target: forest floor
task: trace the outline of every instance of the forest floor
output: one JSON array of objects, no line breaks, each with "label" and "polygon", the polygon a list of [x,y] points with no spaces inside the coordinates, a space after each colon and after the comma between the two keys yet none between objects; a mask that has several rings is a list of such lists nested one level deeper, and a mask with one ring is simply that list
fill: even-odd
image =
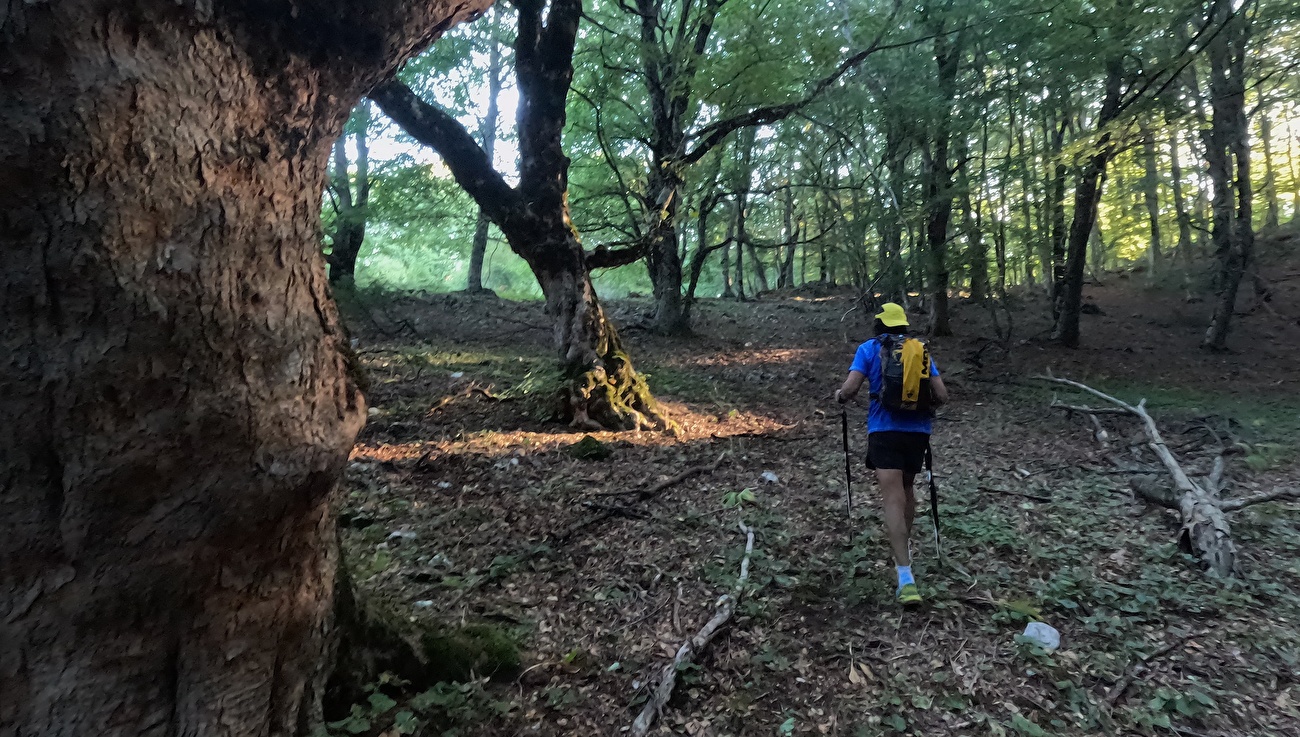
[{"label": "forest floor", "polygon": [[[551,365],[550,336],[540,305],[453,294],[362,300],[348,319],[371,380],[371,416],[349,463],[341,512],[348,560],[363,591],[434,627],[500,632],[520,645],[520,668],[495,678],[441,685],[408,705],[377,698],[358,711],[378,734],[619,735],[631,724],[664,664],[713,613],[715,601],[734,586],[744,545],[739,521],[756,529],[752,571],[739,611],[696,666],[681,671],[678,691],[652,733],[700,735],[1300,735],[1300,504],[1266,503],[1231,513],[1241,572],[1234,580],[1214,580],[1176,548],[1177,515],[1134,499],[1121,466],[1167,480],[1130,418],[1104,415],[1112,450],[1102,451],[1086,419],[1047,408],[1054,391],[1031,377],[1050,369],[1135,402],[1143,396],[1188,472],[1208,473],[1219,440],[1234,443],[1227,496],[1300,484],[1300,259],[1271,267],[1274,297],[1258,308],[1247,289],[1226,356],[1198,350],[1209,307],[1116,275],[1085,291],[1103,314],[1084,315],[1082,349],[1063,350],[1046,342],[1046,301],[1021,296],[1010,350],[995,343],[987,309],[959,302],[954,309],[955,337],[936,340],[933,351],[955,396],[936,422],[935,452],[945,556],[937,556],[922,487],[914,545],[924,607],[904,612],[896,604],[877,495],[862,462],[864,409],[852,406],[854,510],[847,519],[839,410],[830,399],[869,325],[848,294],[794,293],[745,302],[706,300],[699,306],[696,337],[673,340],[625,329],[630,353],[684,433],[595,434],[613,453],[605,460],[579,460],[564,450],[583,435],[534,418],[533,390]],[[1049,653],[1016,637],[1035,618],[1061,631],[1062,647]],[[720,464],[638,502],[637,492],[721,457]],[[618,323],[631,323],[649,304],[629,300],[609,306]],[[583,521],[616,507],[620,512],[592,525]]]}]

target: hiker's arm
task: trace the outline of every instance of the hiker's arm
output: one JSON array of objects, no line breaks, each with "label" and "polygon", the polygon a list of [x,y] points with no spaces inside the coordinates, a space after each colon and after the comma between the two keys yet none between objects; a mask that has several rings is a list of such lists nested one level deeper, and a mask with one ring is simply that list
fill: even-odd
[{"label": "hiker's arm", "polygon": [[855,398],[859,391],[865,379],[865,374],[855,370],[851,370],[841,388],[836,393],[836,401],[843,404]]},{"label": "hiker's arm", "polygon": [[936,373],[930,378],[931,393],[934,405],[939,406],[946,404],[949,398],[949,393],[941,377]]}]

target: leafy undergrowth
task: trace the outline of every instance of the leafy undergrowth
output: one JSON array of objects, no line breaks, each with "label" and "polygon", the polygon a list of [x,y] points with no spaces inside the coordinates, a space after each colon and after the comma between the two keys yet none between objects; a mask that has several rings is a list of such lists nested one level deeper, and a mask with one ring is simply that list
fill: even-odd
[{"label": "leafy undergrowth", "polygon": [[[1194,328],[1185,336],[1146,320],[1124,320],[1138,301],[1150,316],[1181,305],[1110,286],[1091,295],[1107,315],[1086,318],[1087,351],[1063,351],[1033,340],[979,353],[988,314],[970,305],[957,309],[957,338],[938,341],[935,351],[956,392],[935,430],[944,555],[936,551],[924,499],[916,522],[917,573],[927,603],[918,611],[899,611],[875,493],[856,459],[853,519],[847,518],[838,411],[828,401],[865,326],[847,298],[821,297],[703,304],[697,338],[675,342],[625,330],[633,357],[684,429],[682,437],[597,433],[610,455],[565,452],[583,436],[546,422],[529,398],[548,365],[548,334],[539,306],[457,295],[393,300],[350,321],[372,381],[372,416],[348,467],[342,516],[348,558],[362,591],[394,601],[411,618],[441,627],[490,627],[523,647],[521,667],[511,675],[440,684],[418,693],[384,683],[334,733],[483,735],[619,735],[648,696],[653,676],[709,617],[716,598],[734,584],[744,541],[735,524],[742,519],[758,531],[750,584],[734,621],[699,664],[684,671],[658,733],[701,735],[1084,735],[1099,734],[1283,735],[1300,733],[1300,535],[1296,505],[1262,504],[1232,515],[1243,575],[1231,581],[1209,579],[1175,545],[1177,522],[1172,513],[1135,502],[1114,458],[1131,468],[1158,469],[1151,457],[1128,442],[1137,427],[1123,418],[1106,418],[1113,451],[1101,453],[1086,423],[1045,409],[1051,394],[1028,378],[1048,368],[1151,403],[1174,448],[1194,471],[1208,472],[1210,445],[1241,443],[1230,463],[1231,495],[1297,483],[1294,453],[1263,454],[1300,423],[1294,348],[1270,337],[1278,328],[1267,313],[1243,318],[1237,340],[1270,346],[1248,358],[1200,355]],[[1061,631],[1063,648],[1049,653],[1017,638],[1031,620],[1045,621]],[[633,493],[725,454],[720,465],[636,504]],[[582,522],[622,504],[630,508],[592,525]],[[646,305],[628,302],[617,309],[625,318]],[[1025,337],[1043,327],[1021,317]]]}]

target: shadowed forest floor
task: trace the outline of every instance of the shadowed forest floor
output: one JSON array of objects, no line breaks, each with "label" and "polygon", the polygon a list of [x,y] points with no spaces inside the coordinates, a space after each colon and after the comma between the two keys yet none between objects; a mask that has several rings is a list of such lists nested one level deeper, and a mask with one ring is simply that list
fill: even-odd
[{"label": "shadowed forest floor", "polygon": [[[738,520],[757,529],[751,584],[735,618],[696,667],[685,671],[657,733],[700,735],[1081,735],[1085,734],[1300,735],[1300,512],[1295,504],[1265,503],[1231,515],[1242,566],[1240,581],[1212,581],[1176,548],[1177,517],[1134,499],[1120,465],[1168,483],[1130,418],[1104,416],[1113,446],[1103,453],[1085,419],[1046,409],[1053,392],[1030,378],[1048,369],[1135,401],[1145,396],[1172,447],[1190,471],[1208,473],[1218,439],[1239,443],[1229,459],[1229,497],[1299,484],[1300,378],[1300,265],[1277,265],[1270,308],[1257,308],[1247,293],[1231,341],[1236,354],[1210,355],[1197,350],[1209,307],[1116,275],[1085,291],[1104,314],[1084,316],[1084,348],[1069,352],[1046,343],[1046,300],[1021,296],[1011,350],[985,345],[993,334],[986,309],[963,303],[955,310],[956,337],[935,341],[935,355],[956,397],[936,423],[935,449],[946,562],[937,558],[925,499],[921,499],[915,541],[924,607],[904,613],[892,601],[893,578],[875,492],[861,460],[863,408],[852,407],[855,509],[847,520],[839,412],[830,399],[869,323],[847,295],[786,294],[745,303],[704,301],[693,340],[670,340],[624,330],[634,360],[685,432],[677,439],[655,434],[595,434],[614,451],[606,460],[577,460],[563,449],[583,436],[531,417],[552,359],[541,305],[459,295],[362,299],[348,320],[371,380],[371,414],[347,473],[342,509],[347,555],[362,590],[436,626],[487,625],[520,643],[522,667],[507,676],[439,688],[415,708],[404,732],[465,735],[615,735],[632,722],[659,670],[712,613],[715,600],[734,585],[744,544]],[[1033,617],[1062,631],[1063,648],[1051,654],[1016,640]],[[634,493],[725,454],[719,465],[641,502]],[[617,323],[628,324],[649,304],[632,300],[610,306]],[[388,728],[398,707],[372,701],[374,734]],[[1111,707],[1107,693],[1126,675],[1132,683]],[[754,500],[728,505],[745,488]]]}]

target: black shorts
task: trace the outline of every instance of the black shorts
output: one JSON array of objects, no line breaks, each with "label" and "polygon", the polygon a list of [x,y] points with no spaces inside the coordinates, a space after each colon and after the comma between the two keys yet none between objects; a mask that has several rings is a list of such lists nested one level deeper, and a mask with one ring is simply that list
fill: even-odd
[{"label": "black shorts", "polygon": [[908,474],[916,474],[923,471],[926,451],[929,446],[930,434],[914,432],[883,431],[870,433],[868,437],[867,466],[871,469],[896,469]]}]

